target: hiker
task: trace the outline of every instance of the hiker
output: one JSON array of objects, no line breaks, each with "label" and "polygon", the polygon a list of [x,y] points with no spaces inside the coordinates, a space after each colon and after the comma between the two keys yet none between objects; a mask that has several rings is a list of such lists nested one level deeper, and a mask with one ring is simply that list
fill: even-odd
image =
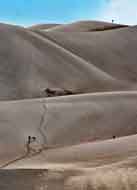
[{"label": "hiker", "polygon": [[26,145],[28,154],[31,150],[34,151],[33,148],[31,148],[30,144],[35,141],[36,141],[36,137],[34,137],[28,136],[28,140]]},{"label": "hiker", "polygon": [[28,136],[28,144],[32,143],[31,142],[31,136]]},{"label": "hiker", "polygon": [[116,136],[113,136],[113,139],[116,139]]}]

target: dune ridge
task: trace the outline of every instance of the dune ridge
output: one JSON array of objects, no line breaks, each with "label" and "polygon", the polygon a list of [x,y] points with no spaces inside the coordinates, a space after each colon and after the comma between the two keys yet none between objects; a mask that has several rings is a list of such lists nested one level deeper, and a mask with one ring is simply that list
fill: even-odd
[{"label": "dune ridge", "polygon": [[79,22],[70,23],[72,24],[67,24],[59,26],[57,26],[47,29],[47,31],[53,32],[57,31],[55,32],[89,32],[100,31],[113,30],[115,29],[127,27],[127,25],[123,25],[111,23],[95,21],[77,21]]}]

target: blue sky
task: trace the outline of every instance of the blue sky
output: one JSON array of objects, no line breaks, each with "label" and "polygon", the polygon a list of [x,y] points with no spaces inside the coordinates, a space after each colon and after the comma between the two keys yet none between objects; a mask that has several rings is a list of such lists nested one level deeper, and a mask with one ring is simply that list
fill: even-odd
[{"label": "blue sky", "polygon": [[78,20],[103,20],[110,21],[114,18],[118,23],[137,24],[137,0],[0,0],[0,22],[4,22],[13,24],[26,25],[30,25],[40,23],[65,23],[72,22]]}]

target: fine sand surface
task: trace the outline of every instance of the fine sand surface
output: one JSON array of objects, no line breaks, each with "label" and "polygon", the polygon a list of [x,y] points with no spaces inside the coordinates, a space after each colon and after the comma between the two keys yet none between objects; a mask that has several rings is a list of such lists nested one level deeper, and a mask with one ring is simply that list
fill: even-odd
[{"label": "fine sand surface", "polygon": [[[137,46],[137,26],[132,27],[103,22],[91,21],[81,21],[75,23],[64,25],[45,24],[33,26],[29,28],[25,28],[4,24],[0,24],[0,119],[0,190],[95,190],[137,190],[137,62],[136,64],[137,56],[136,52]],[[48,98],[44,97],[43,91],[48,88],[71,90],[74,94],[73,95]],[[37,138],[28,144],[28,136]]]}]

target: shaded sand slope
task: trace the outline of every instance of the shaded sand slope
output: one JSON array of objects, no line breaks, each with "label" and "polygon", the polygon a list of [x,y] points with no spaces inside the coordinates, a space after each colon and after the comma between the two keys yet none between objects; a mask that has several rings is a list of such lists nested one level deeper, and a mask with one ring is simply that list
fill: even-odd
[{"label": "shaded sand slope", "polygon": [[117,79],[129,81],[135,83],[136,83],[137,79],[137,66],[136,62],[137,58],[136,50],[137,46],[137,28],[135,27],[126,27],[128,28],[124,28],[115,30],[100,32],[85,33],[83,32],[68,33],[62,32],[41,32],[45,37],[51,39],[75,54],[83,58],[94,65],[98,68],[104,71]]},{"label": "shaded sand slope", "polygon": [[62,25],[51,28],[48,29],[48,31],[64,32],[85,32],[100,31],[109,30],[125,27],[127,26],[123,25],[122,25],[110,23],[105,22],[93,21],[78,21],[80,22],[75,22],[71,24]]},{"label": "shaded sand slope", "polygon": [[67,50],[66,50],[55,43],[49,40],[44,38],[39,35],[32,32],[19,27],[1,24],[0,27],[0,42],[1,40],[0,49],[0,89],[2,89],[0,92],[0,100],[30,98],[40,97],[43,90],[48,87],[52,88],[52,87],[69,89],[75,92],[82,92],[107,91],[122,89],[129,89],[129,85],[121,81],[119,81],[103,71]]},{"label": "shaded sand slope", "polygon": [[[1,102],[0,105],[0,150],[0,161],[1,165],[6,163],[21,156],[21,157],[25,155],[26,151],[26,146],[27,140],[29,135],[37,137],[36,143],[33,148],[37,150],[40,148],[44,148],[45,144],[54,148],[58,146],[62,147],[63,146],[73,145],[95,141],[96,140],[111,139],[113,135],[118,137],[128,135],[136,134],[137,130],[136,124],[137,110],[135,104],[137,100],[137,93],[135,92],[132,93],[128,92],[124,93],[121,92],[117,93],[102,93],[90,95],[76,96],[57,98],[45,100],[44,99],[19,101],[15,102]],[[42,108],[45,103],[47,106],[47,112]]]}]

